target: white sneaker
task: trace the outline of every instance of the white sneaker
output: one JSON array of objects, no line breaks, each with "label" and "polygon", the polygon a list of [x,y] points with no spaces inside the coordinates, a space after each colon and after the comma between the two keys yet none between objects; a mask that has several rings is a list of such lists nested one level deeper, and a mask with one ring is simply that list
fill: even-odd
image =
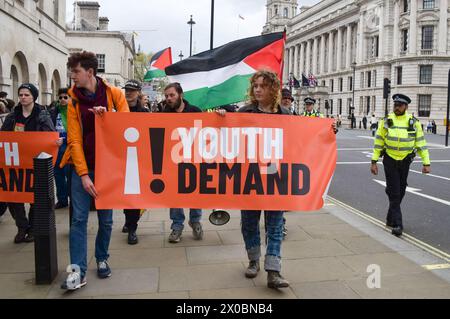
[{"label": "white sneaker", "polygon": [[81,288],[87,284],[86,277],[81,277],[80,273],[72,272],[67,276],[66,280],[62,283],[61,288],[62,289],[70,291],[73,291],[77,290]]}]

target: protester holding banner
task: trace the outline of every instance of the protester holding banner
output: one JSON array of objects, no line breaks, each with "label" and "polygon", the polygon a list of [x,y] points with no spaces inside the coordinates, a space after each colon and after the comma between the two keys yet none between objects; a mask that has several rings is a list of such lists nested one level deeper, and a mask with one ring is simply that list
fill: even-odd
[{"label": "protester holding banner", "polygon": [[[143,105],[141,101],[141,96],[142,86],[140,82],[136,80],[130,80],[126,82],[124,89],[126,98],[130,111],[131,112],[146,113],[151,111]],[[124,212],[126,220],[122,230],[123,233],[128,233],[128,245],[134,245],[138,243],[138,238],[136,233],[141,213],[141,209],[125,209]]]},{"label": "protester holding banner", "polygon": [[[87,257],[87,225],[91,198],[96,199],[99,195],[94,185],[94,173],[95,165],[107,165],[107,163],[95,163],[95,116],[101,116],[107,112],[129,112],[129,108],[124,94],[120,88],[113,87],[97,76],[98,62],[95,53],[84,51],[72,54],[69,58],[67,65],[71,73],[71,79],[75,85],[68,91],[71,98],[68,107],[68,147],[61,164],[62,167],[69,161],[73,163],[74,169],[71,180],[71,199],[73,206],[72,224],[70,230],[70,256],[74,271],[68,275],[60,288],[70,290],[76,290],[86,285]],[[111,276],[111,270],[107,262],[109,256],[108,252],[111,236],[113,220],[111,208],[106,210],[98,210],[98,229],[95,248],[95,256],[97,263],[97,274],[99,278],[103,279]]]},{"label": "protester holding banner", "polygon": [[[258,71],[250,79],[250,89],[249,93],[251,104],[240,109],[239,112],[249,113],[290,115],[288,110],[280,106],[281,92],[281,85],[277,74],[270,71]],[[265,211],[265,216],[267,243],[265,262],[264,267],[268,274],[267,281],[268,287],[276,289],[289,287],[289,282],[281,276],[281,247],[283,239],[283,220],[284,212],[280,210],[278,211]],[[241,213],[241,228],[249,260],[249,265],[245,273],[246,278],[255,278],[260,270],[261,244],[259,225],[261,211],[243,210]]]},{"label": "protester holding banner", "polygon": [[57,202],[54,209],[60,209],[68,207],[68,197],[69,167],[65,166],[61,168],[59,166],[67,147],[67,106],[69,101],[68,90],[67,88],[61,88],[58,92],[59,99],[49,111],[54,125],[62,140],[62,144],[59,148],[58,155],[54,170],[57,198]]},{"label": "protester holding banner", "polygon": [[[194,113],[203,112],[197,107],[189,104],[183,97],[183,89],[179,83],[171,83],[164,89],[165,99],[165,106],[163,112],[168,113]],[[170,217],[172,221],[171,227],[172,231],[169,237],[169,243],[176,243],[180,242],[184,228],[185,215],[183,208],[170,208]],[[189,225],[193,230],[193,236],[195,240],[199,240],[203,239],[203,231],[201,222],[202,210],[191,208],[190,211],[190,216]]]},{"label": "protester holding banner", "polygon": [[[3,131],[22,132],[45,131],[56,131],[51,120],[50,114],[39,105],[36,101],[39,95],[39,91],[33,84],[25,83],[20,86],[18,90],[19,99],[19,103],[14,109],[6,118],[1,129]],[[27,219],[24,203],[8,203],[8,207],[12,215],[15,220],[18,232],[14,239],[15,244],[34,241],[33,232],[33,205],[30,205],[29,215]]]}]

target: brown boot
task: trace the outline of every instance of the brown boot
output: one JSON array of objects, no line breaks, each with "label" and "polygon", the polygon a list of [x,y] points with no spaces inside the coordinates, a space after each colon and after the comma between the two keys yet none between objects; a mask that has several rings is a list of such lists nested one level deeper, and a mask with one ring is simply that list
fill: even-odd
[{"label": "brown boot", "polygon": [[273,271],[268,271],[267,283],[268,287],[269,288],[276,289],[281,288],[285,288],[289,287],[289,282],[281,276],[279,272]]},{"label": "brown boot", "polygon": [[250,261],[249,265],[245,273],[245,277],[248,278],[253,278],[257,277],[257,275],[260,270],[260,268],[259,261]]}]

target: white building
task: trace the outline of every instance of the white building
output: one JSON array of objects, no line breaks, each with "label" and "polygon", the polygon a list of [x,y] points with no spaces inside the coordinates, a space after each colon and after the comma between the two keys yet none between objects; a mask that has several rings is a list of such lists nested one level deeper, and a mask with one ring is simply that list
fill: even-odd
[{"label": "white building", "polygon": [[66,9],[65,0],[0,0],[0,91],[6,91],[11,99],[17,100],[17,90],[20,83],[30,82],[36,85],[40,90],[40,96],[38,102],[45,105],[50,103],[56,95],[59,88],[66,85],[66,74],[67,52],[65,44],[65,13]]},{"label": "white building", "polygon": [[99,10],[100,6],[97,2],[83,1],[76,1],[74,4],[74,19],[71,26],[71,30],[66,33],[66,41],[70,53],[84,50],[96,53],[99,61],[99,70],[98,75],[106,80],[110,83],[116,86],[121,86],[129,79],[134,78],[134,66],[135,46],[133,34],[112,31],[108,31],[108,26],[109,20],[105,17],[99,17]]},{"label": "white building", "polygon": [[[391,80],[392,94],[401,93],[411,96],[412,102],[408,110],[424,123],[434,119],[442,133],[447,106],[448,73],[450,66],[450,54],[448,0],[324,0],[311,7],[302,7],[297,15],[297,0],[267,0],[267,22],[263,33],[279,31],[287,27],[287,42],[286,46],[284,80],[292,73],[297,79],[301,79],[301,73],[313,74],[318,78],[319,86],[312,89],[299,89],[300,99],[309,94],[317,97],[322,111],[334,116],[340,115],[344,118],[351,114],[354,100],[354,113],[357,118],[375,113],[377,117],[384,117],[385,101],[383,97],[383,87],[384,77]],[[389,110],[393,109],[389,98]]]}]

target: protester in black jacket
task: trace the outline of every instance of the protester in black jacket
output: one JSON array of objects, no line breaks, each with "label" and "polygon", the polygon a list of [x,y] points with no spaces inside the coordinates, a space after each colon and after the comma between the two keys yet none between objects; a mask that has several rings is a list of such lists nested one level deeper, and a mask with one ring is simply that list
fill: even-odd
[{"label": "protester in black jacket", "polygon": [[[49,113],[36,103],[39,93],[38,89],[33,84],[25,83],[20,86],[18,90],[20,103],[14,108],[13,112],[6,117],[1,129],[3,131],[23,132],[38,131],[55,131],[55,129]],[[18,232],[14,240],[15,243],[30,242],[34,241],[33,232],[33,205],[30,206],[29,219],[27,219],[24,203],[8,203],[8,207],[12,215],[15,220]],[[56,143],[62,143],[59,139]]]},{"label": "protester in black jacket", "polygon": [[[125,89],[125,94],[130,111],[131,112],[137,112],[146,113],[151,111],[141,104],[140,94],[142,90],[141,83],[135,80],[130,80],[126,82],[124,89]],[[124,212],[126,220],[122,230],[123,233],[128,233],[128,244],[133,245],[138,244],[138,238],[136,233],[141,213],[141,209],[125,209]]]}]

